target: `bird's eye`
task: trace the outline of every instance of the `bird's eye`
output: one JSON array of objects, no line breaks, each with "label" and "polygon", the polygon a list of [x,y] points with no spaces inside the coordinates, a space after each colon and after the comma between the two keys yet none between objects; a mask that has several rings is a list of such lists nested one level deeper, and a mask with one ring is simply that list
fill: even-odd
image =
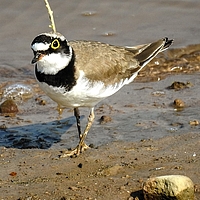
[{"label": "bird's eye", "polygon": [[56,38],[51,44],[51,48],[55,50],[59,48],[60,46],[60,44],[58,40]]}]

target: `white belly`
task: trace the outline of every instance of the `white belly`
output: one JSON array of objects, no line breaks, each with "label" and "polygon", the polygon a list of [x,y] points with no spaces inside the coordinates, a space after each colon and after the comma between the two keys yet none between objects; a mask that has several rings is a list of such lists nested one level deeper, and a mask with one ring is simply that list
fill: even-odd
[{"label": "white belly", "polygon": [[39,84],[41,88],[52,100],[56,102],[61,106],[70,108],[79,107],[94,107],[97,103],[103,99],[104,98],[98,98],[91,95],[90,96],[86,90],[86,92],[82,91],[80,92],[72,90],[70,92],[66,92],[64,88],[54,87],[50,86],[45,83],[39,83]]},{"label": "white belly", "polygon": [[81,72],[76,85],[68,92],[65,91],[65,88],[61,87],[57,87],[49,86],[48,84],[39,82],[39,84],[41,88],[50,98],[56,102],[61,106],[68,107],[94,107],[98,102],[107,97],[110,96],[115,93],[122,87],[126,84],[130,83],[136,76],[138,74],[134,74],[130,79],[126,79],[120,82],[113,85],[107,86],[105,86],[103,82],[96,82],[92,83],[85,77],[83,72]]}]

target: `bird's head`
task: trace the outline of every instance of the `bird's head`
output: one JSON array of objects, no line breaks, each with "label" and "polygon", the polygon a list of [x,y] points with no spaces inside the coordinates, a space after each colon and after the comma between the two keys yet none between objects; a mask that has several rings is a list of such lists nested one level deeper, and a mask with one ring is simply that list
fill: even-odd
[{"label": "bird's head", "polygon": [[32,48],[34,54],[34,58],[32,60],[31,64],[37,63],[37,70],[43,73],[48,74],[55,74],[61,70],[68,65],[72,58],[73,51],[71,47],[72,46],[69,46],[65,37],[59,33],[42,33],[35,37],[35,38],[31,44],[31,50]]}]

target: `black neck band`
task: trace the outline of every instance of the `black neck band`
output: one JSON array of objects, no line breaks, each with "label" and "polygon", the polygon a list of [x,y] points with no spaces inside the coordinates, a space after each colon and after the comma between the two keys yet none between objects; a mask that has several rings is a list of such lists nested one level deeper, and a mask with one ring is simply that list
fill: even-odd
[{"label": "black neck band", "polygon": [[70,91],[75,84],[76,84],[75,73],[75,67],[74,65],[75,61],[75,57],[74,52],[72,52],[72,56],[71,60],[67,66],[63,69],[58,72],[57,74],[53,75],[47,75],[38,71],[37,68],[37,63],[35,66],[35,74],[39,82],[44,82],[48,84],[49,85],[57,87],[65,87],[66,91]]}]

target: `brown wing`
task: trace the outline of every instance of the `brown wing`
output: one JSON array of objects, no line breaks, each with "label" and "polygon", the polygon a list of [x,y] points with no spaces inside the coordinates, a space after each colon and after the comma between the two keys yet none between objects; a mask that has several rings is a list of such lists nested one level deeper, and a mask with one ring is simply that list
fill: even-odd
[{"label": "brown wing", "polygon": [[76,62],[75,63],[76,67],[80,70],[84,70],[86,77],[94,81],[102,81],[106,84],[112,84],[117,83],[124,79],[129,78],[135,73],[139,71],[151,60],[160,52],[166,49],[171,45],[173,41],[165,38],[152,43],[138,46],[134,47],[119,47],[106,44],[98,42],[84,41],[70,41],[68,45],[71,45],[74,50],[76,58]]},{"label": "brown wing", "polygon": [[139,69],[138,61],[134,58],[134,54],[124,48],[112,46],[107,44],[97,42],[79,41],[72,41],[68,43],[70,44],[74,50],[76,58],[75,65],[80,70],[84,70],[86,77],[94,81],[102,81],[106,84],[112,83],[113,84],[118,82],[123,79],[131,77],[131,75]]}]

